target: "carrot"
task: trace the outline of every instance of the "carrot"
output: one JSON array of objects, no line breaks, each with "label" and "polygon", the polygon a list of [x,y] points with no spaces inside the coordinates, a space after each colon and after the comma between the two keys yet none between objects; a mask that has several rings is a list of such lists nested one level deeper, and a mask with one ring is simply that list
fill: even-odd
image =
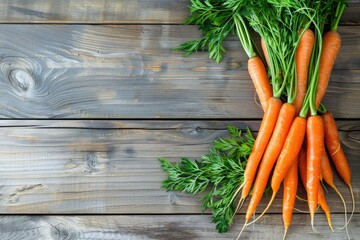
[{"label": "carrot", "polygon": [[268,53],[265,41],[263,40],[265,39],[261,39],[261,47],[267,64],[267,66],[270,66]]},{"label": "carrot", "polygon": [[351,185],[351,172],[350,167],[346,159],[345,155],[341,146],[340,139],[338,133],[338,129],[335,121],[332,114],[328,112],[324,114],[323,113],[322,118],[324,122],[325,138],[325,143],[330,155],[339,174],[347,185]]},{"label": "carrot", "polygon": [[326,201],[324,193],[322,188],[319,184],[318,195],[317,193],[318,198],[318,202],[323,210],[326,216],[328,223],[329,226],[333,233],[334,231],[334,230],[332,226],[330,213],[330,209]]},{"label": "carrot", "polygon": [[[306,192],[308,192],[309,191],[307,187],[307,154],[306,150],[305,145],[304,145],[299,154],[299,171],[301,180],[305,188]],[[332,231],[333,231],[333,228],[331,222],[330,212],[328,204],[326,202],[324,193],[321,187],[321,185],[318,189],[318,195],[317,193],[319,203],[321,207],[326,215],[329,226]]]},{"label": "carrot", "polygon": [[298,116],[293,122],[288,134],[287,135],[286,140],[283,147],[275,167],[273,175],[271,181],[271,187],[273,191],[273,195],[275,195],[279,189],[282,182],[288,170],[295,160],[296,160],[305,137],[306,127],[306,119]]},{"label": "carrot", "polygon": [[313,32],[310,28],[304,31],[304,32],[300,40],[296,51],[295,60],[296,65],[297,83],[297,90],[296,97],[294,101],[294,105],[296,109],[296,115],[298,115],[302,106],[306,94],[307,86],[307,81],[309,64],[314,43],[315,37]]},{"label": "carrot", "polygon": [[281,108],[282,104],[281,100],[277,98],[270,98],[269,103],[268,101],[268,106],[265,113],[256,139],[250,155],[248,159],[244,173],[244,182],[241,187],[242,187],[242,193],[240,201],[241,202],[245,200],[249,193],[256,174],[257,169],[264,152],[272,134]]},{"label": "carrot", "polygon": [[319,179],[321,162],[324,150],[324,127],[322,118],[317,115],[315,116],[310,116],[307,121],[307,128],[306,132],[307,138],[307,179],[306,183],[307,189],[307,195],[309,208],[311,219],[311,224],[313,227],[314,220],[314,216],[318,203],[318,193],[320,185]]},{"label": "carrot", "polygon": [[325,144],[331,158],[334,164],[336,169],[340,176],[349,188],[351,195],[353,204],[352,208],[352,212],[348,221],[348,223],[351,219],[355,209],[355,203],[353,191],[351,181],[351,170],[341,145],[337,126],[332,114],[329,112],[327,112],[321,116],[324,122]]},{"label": "carrot", "polygon": [[321,163],[321,172],[323,176],[323,180],[330,186],[333,188],[337,188],[336,187],[333,180],[333,175],[330,164],[328,156],[325,150],[324,150]]},{"label": "carrot", "polygon": [[[321,167],[320,165],[319,179],[320,182],[323,183],[323,176],[321,168]],[[325,152],[325,149],[324,150]]]},{"label": "carrot", "polygon": [[256,92],[260,100],[261,105],[264,110],[266,109],[268,100],[272,97],[273,97],[273,91],[269,81],[266,69],[262,61],[259,57],[255,56],[257,57],[249,58],[248,63],[248,71],[251,78],[255,87]]},{"label": "carrot", "polygon": [[284,179],[284,184],[283,182],[284,187],[283,200],[282,214],[284,225],[285,230],[283,239],[285,239],[286,235],[286,234],[291,223],[293,211],[295,203],[298,184],[298,161],[296,160],[292,165],[289,170]]},{"label": "carrot", "polygon": [[[274,169],[271,181],[271,186],[273,193],[271,198],[267,206],[263,212],[253,221],[249,223],[248,222],[252,215],[255,211],[256,206],[249,204],[246,216],[244,227],[251,224],[255,222],[262,217],[269,208],[274,200],[277,193],[283,180],[289,169],[296,160],[304,139],[306,128],[306,119],[298,116],[292,123],[284,144]],[[263,182],[260,184],[266,185],[268,182]],[[272,171],[269,168],[268,171]]]},{"label": "carrot", "polygon": [[306,191],[306,181],[307,163],[307,154],[306,145],[303,145],[301,148],[301,149],[298,156],[298,166],[301,180]]},{"label": "carrot", "polygon": [[324,96],[326,91],[335,60],[340,50],[341,42],[341,38],[340,34],[336,31],[328,31],[323,37],[322,51],[320,61],[320,65],[318,79],[318,84],[316,94],[316,107],[317,109]]},{"label": "carrot", "polygon": [[286,139],[286,136],[290,128],[292,123],[295,116],[295,108],[292,104],[284,103],[281,108],[276,124],[275,128],[272,135],[261,161],[253,189],[251,198],[246,215],[246,220],[249,220],[254,213],[263,195],[265,189],[272,169],[280,153]]},{"label": "carrot", "polygon": [[336,186],[333,179],[333,173],[331,168],[329,159],[327,154],[326,151],[324,151],[321,163],[321,171],[323,176],[323,180],[336,192],[342,201],[344,207],[345,223],[344,227],[346,228],[346,232],[348,237],[349,240],[350,238],[348,232],[347,225],[347,210],[345,201],[342,195]]}]

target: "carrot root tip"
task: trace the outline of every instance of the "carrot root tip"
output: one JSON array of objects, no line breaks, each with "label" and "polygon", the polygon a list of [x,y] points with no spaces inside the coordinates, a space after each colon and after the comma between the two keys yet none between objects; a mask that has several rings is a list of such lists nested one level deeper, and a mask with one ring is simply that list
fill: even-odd
[{"label": "carrot root tip", "polygon": [[288,229],[288,227],[285,227],[283,238],[283,240],[287,239],[286,238],[287,233]]},{"label": "carrot root tip", "polygon": [[346,228],[349,223],[351,220],[351,219],[353,216],[355,209],[355,205],[356,205],[354,196],[353,191],[351,184],[348,185],[348,186],[350,190],[350,192],[352,199],[352,205],[353,205],[351,214],[345,225],[346,226],[344,226],[339,229],[343,229]]},{"label": "carrot root tip", "polygon": [[307,199],[301,197],[297,195],[296,194],[296,198],[301,201],[306,202],[307,202]]},{"label": "carrot root tip", "polygon": [[236,239],[237,240],[239,240],[241,235],[242,235],[243,232],[246,226],[248,226],[247,222],[248,224],[248,221],[246,220],[241,230]]},{"label": "carrot root tip", "polygon": [[277,192],[273,192],[273,194],[267,206],[263,211],[256,219],[249,223],[247,224],[249,225],[254,223],[258,221],[266,212],[270,207],[275,198]]},{"label": "carrot root tip", "polygon": [[308,215],[309,211],[299,209],[294,207],[293,209],[298,212],[303,213],[307,213]]},{"label": "carrot root tip", "polygon": [[320,233],[315,229],[314,224],[314,215],[312,215],[311,218],[311,226],[313,230],[315,233]]}]

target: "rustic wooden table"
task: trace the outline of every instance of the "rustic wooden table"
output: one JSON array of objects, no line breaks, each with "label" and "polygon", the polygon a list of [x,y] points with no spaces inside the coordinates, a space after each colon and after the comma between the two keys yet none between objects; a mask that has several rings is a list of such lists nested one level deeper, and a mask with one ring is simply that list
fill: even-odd
[{"label": "rustic wooden table", "polygon": [[[254,102],[254,90],[246,70],[246,57],[235,37],[227,43],[228,53],[219,65],[210,60],[206,53],[198,53],[186,58],[171,49],[183,42],[200,36],[195,27],[180,25],[188,14],[188,0],[66,0],[10,1],[2,0],[0,4],[0,214],[0,239],[230,239],[234,239],[243,224],[243,211],[238,215],[230,232],[223,234],[216,233],[210,214],[203,214],[197,197],[177,192],[166,192],[159,187],[166,174],[159,167],[158,157],[166,156],[177,162],[181,156],[196,157],[206,153],[212,141],[226,134],[226,123],[233,123],[242,128],[249,126],[256,131],[263,112]],[[360,207],[360,73],[360,1],[352,0],[339,30],[343,38],[343,44],[325,100],[326,105],[335,115],[340,131],[341,139],[353,172],[352,180],[357,204]],[[315,225],[320,234],[314,233],[310,227],[308,214],[295,213],[287,239],[347,239],[344,230],[336,229],[335,233],[330,232],[323,214],[317,214]],[[281,200],[277,199],[269,214],[244,232],[244,239],[280,239],[283,233],[281,214]],[[331,209],[335,229],[343,224],[343,209],[340,200],[330,189],[327,199]],[[349,228],[352,239],[360,239],[360,212],[358,207]],[[344,184],[337,178],[337,182],[350,208],[350,197]],[[306,210],[305,204],[298,207]]]}]

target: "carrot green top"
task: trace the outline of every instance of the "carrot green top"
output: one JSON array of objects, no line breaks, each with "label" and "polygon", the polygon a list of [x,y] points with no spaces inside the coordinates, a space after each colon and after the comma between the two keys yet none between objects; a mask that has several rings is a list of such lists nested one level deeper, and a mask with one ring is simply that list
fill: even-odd
[{"label": "carrot green top", "polygon": [[310,63],[309,72],[308,88],[302,108],[299,115],[305,118],[310,108],[311,115],[317,115],[316,100],[316,94],[318,83],[319,70],[320,66],[320,61],[322,50],[322,37],[325,27],[326,23],[331,22],[330,30],[336,30],[338,26],[341,17],[347,5],[347,1],[341,0],[315,1],[307,0],[307,7],[313,9],[315,13],[311,19],[312,24],[315,30],[315,41],[314,48],[311,59]]},{"label": "carrot green top", "polygon": [[185,55],[188,55],[194,52],[207,49],[209,52],[209,57],[213,59],[217,62],[221,61],[226,48],[222,44],[230,34],[237,34],[244,49],[249,58],[251,58],[257,55],[254,48],[253,41],[243,18],[244,13],[247,7],[245,0],[230,1],[208,0],[190,0],[190,6],[189,6],[191,17],[187,18],[184,24],[196,24],[203,33],[203,36],[199,39],[186,42],[175,49],[185,51]]},{"label": "carrot green top", "polygon": [[308,27],[314,29],[316,38],[309,68],[308,88],[300,115],[306,117],[309,108],[312,115],[316,114],[315,96],[318,82],[318,75],[322,45],[322,35],[326,24],[329,23],[331,30],[336,30],[340,19],[347,5],[347,0],[229,0],[190,0],[189,8],[191,15],[184,23],[198,25],[203,34],[201,38],[181,44],[176,50],[184,50],[186,55],[202,50],[209,50],[209,57],[218,62],[221,61],[226,50],[223,43],[229,35],[236,34],[249,59],[259,54],[249,30],[249,26],[258,33],[265,43],[269,58],[269,73],[274,97],[287,98],[287,102],[292,103],[296,97],[297,86],[295,56],[297,46],[302,35]]}]

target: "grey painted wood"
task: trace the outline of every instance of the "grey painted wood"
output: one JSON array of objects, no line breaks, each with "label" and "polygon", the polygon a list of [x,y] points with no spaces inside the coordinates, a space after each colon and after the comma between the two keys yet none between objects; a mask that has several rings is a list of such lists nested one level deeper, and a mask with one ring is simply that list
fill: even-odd
[{"label": "grey painted wood", "polygon": [[[262,110],[256,105],[254,88],[247,72],[247,57],[240,48],[238,40],[234,37],[227,44],[228,51],[223,63],[217,64],[208,58],[207,53],[198,53],[186,58],[181,53],[171,50],[182,42],[196,38],[200,35],[193,26],[147,25],[102,26],[80,25],[6,25],[0,25],[0,111],[0,117],[5,118],[178,118],[261,118]],[[360,105],[355,105],[360,87],[360,76],[359,72],[360,60],[360,31],[356,31],[357,27],[341,27],[340,31],[343,37],[343,45],[324,101],[335,117],[350,118],[360,118]]]},{"label": "grey painted wood", "polygon": [[[60,1],[54,0],[39,0],[35,1],[19,0],[4,0],[0,2],[0,22],[5,23],[71,23],[133,23],[181,23],[188,15],[188,10],[189,0],[176,0],[172,1],[166,0],[105,0],[101,1],[93,0],[64,0]],[[343,24],[360,24],[359,14],[360,4],[358,0],[350,0],[348,9],[342,20]]]},{"label": "grey painted wood", "polygon": [[23,22],[30,23],[99,23],[103,24],[106,23],[176,23],[182,22],[187,15],[187,11],[188,0],[182,0],[171,1],[167,0],[105,0],[101,1],[93,0],[66,0],[64,1],[50,0],[30,1],[24,0],[4,0],[0,2],[0,22],[9,23],[14,22],[19,23]]},{"label": "grey painted wood", "polygon": [[[225,123],[221,121],[147,121],[69,120],[65,121],[59,120],[1,120],[0,125],[0,212],[5,214],[44,213],[110,213],[114,214],[139,213],[155,214],[162,213],[201,213],[199,197],[177,192],[166,192],[159,187],[166,174],[159,167],[158,157],[169,157],[171,161],[177,161],[183,156],[194,158],[206,153],[212,141],[227,134]],[[342,142],[353,172],[353,183],[355,194],[359,191],[360,181],[360,165],[358,159],[360,155],[360,121],[340,121],[339,126]],[[328,202],[334,212],[343,211],[340,199],[329,189]],[[350,199],[347,188],[337,177],[336,181],[350,207]],[[258,122],[231,122],[243,128],[248,125],[255,130],[260,126]],[[280,195],[269,212],[280,212],[281,200]],[[299,203],[298,209],[307,209],[306,204]],[[264,199],[259,211],[267,204],[268,199]]]},{"label": "grey painted wood", "polygon": [[341,20],[342,24],[353,25],[359,25],[360,21],[360,15],[359,17],[360,8],[360,4],[359,0],[349,0],[348,3],[349,3],[349,7],[346,9],[344,14]]},{"label": "grey painted wood", "polygon": [[[53,240],[58,239],[75,240],[108,240],[112,239],[121,240],[139,240],[150,239],[163,240],[174,239],[181,240],[186,239],[193,240],[197,239],[220,240],[235,239],[241,227],[243,215],[238,215],[235,220],[235,224],[232,227],[229,232],[221,234],[216,232],[214,225],[210,223],[211,219],[210,215],[158,215],[122,216],[111,216],[98,215],[94,216],[4,216],[0,217],[0,236],[2,240],[12,240],[16,239],[29,240]],[[305,214],[294,214],[292,223],[287,234],[287,239],[301,240],[338,239],[346,239],[346,234],[344,230],[336,229],[334,233],[331,232],[323,215],[317,214],[315,227],[321,233],[314,233],[310,226],[309,217]],[[279,239],[283,234],[282,220],[280,214],[266,215],[259,221],[244,231],[241,239],[259,239],[257,240]],[[356,239],[360,230],[360,215],[356,213],[349,225],[349,232],[352,239]],[[341,227],[343,224],[343,216],[340,214],[332,214],[332,220],[334,227]]]},{"label": "grey painted wood", "polygon": [[[209,215],[200,215],[201,207],[197,197],[177,192],[166,192],[159,187],[165,176],[158,165],[157,156],[169,156],[172,161],[178,161],[180,156],[197,157],[206,152],[213,140],[226,134],[225,123],[234,123],[244,128],[258,129],[259,121],[199,121],[195,118],[260,118],[263,113],[253,100],[254,92],[246,71],[246,58],[235,37],[227,43],[228,55],[220,65],[208,60],[206,53],[199,53],[188,58],[171,49],[182,42],[200,36],[195,27],[170,25],[182,23],[188,14],[187,0],[172,1],[164,0],[103,0],[67,0],[63,1],[49,0],[30,1],[20,0],[0,0],[0,23],[35,23],[30,25],[0,24],[0,118],[80,118],[83,120],[0,120],[0,214],[119,214],[123,215],[41,216],[0,216],[0,239],[47,239],[223,239],[235,239],[245,217],[239,213],[231,232],[217,235]],[[360,54],[359,43],[360,1],[350,0],[350,6],[342,20],[342,25],[353,25],[340,28],[344,43],[325,99],[326,106],[339,118],[356,120],[339,121],[340,135],[352,168],[354,189],[357,203],[360,183],[359,167],[360,141],[360,107],[358,103]],[[287,239],[346,239],[345,231],[337,229],[331,234],[323,214],[316,214],[316,227],[322,234],[312,233],[307,214],[295,214]],[[263,220],[245,230],[243,237],[247,239],[276,239],[283,235],[280,196]],[[335,228],[343,225],[342,204],[332,190],[327,195]],[[360,231],[359,208],[349,226],[350,235],[355,239]],[[350,208],[350,197],[344,184],[336,176],[336,181]],[[99,26],[85,25],[34,25],[37,23],[76,24],[132,24]],[[264,198],[258,210],[262,210],[269,200]],[[299,209],[308,209],[305,203],[296,203]],[[116,121],[111,118],[134,118],[134,120]],[[156,118],[189,119],[165,121]],[[109,120],[90,120],[94,118],[105,118]],[[298,195],[305,196],[302,188]],[[136,118],[155,119],[145,121]]]}]

